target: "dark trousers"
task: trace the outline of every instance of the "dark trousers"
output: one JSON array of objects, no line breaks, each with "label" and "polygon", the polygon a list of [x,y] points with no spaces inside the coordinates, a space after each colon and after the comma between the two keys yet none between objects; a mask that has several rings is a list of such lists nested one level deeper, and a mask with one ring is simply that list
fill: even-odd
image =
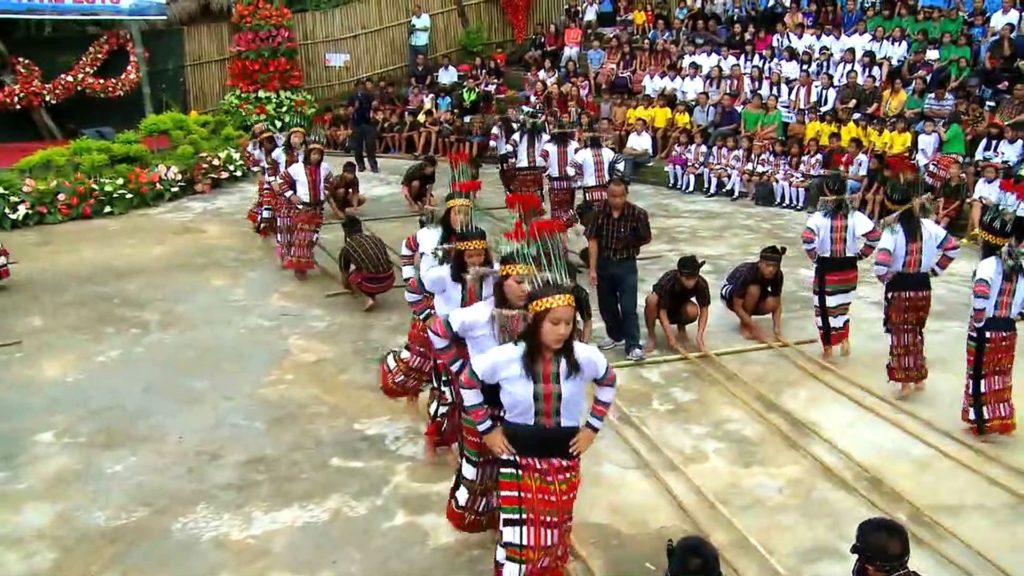
[{"label": "dark trousers", "polygon": [[637,311],[637,300],[638,278],[636,259],[613,260],[599,257],[597,267],[598,282],[597,287],[599,311],[604,322],[608,336],[615,341],[625,341],[626,352],[640,347],[640,332]]},{"label": "dark trousers", "polygon": [[379,169],[376,156],[376,150],[377,128],[372,124],[363,124],[354,128],[350,137],[351,145],[355,160],[360,170],[365,169],[364,154],[369,161],[370,169],[375,172]]}]

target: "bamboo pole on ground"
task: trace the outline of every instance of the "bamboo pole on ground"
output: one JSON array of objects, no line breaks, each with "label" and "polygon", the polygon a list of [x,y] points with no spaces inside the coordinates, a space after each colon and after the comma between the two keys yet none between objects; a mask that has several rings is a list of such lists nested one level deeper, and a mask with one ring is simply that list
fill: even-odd
[{"label": "bamboo pole on ground", "polygon": [[17,340],[13,340],[4,342],[0,342],[0,348],[10,347],[22,344],[23,341],[20,339],[15,339]]},{"label": "bamboo pole on ground", "polygon": [[625,360],[611,363],[612,368],[626,368],[671,363],[709,357],[716,357],[741,354],[751,352],[768,350],[779,347],[807,345],[818,342],[817,338],[807,338],[801,340],[789,341],[784,344],[774,343],[764,343],[705,352],[684,353],[655,357],[637,361]]}]

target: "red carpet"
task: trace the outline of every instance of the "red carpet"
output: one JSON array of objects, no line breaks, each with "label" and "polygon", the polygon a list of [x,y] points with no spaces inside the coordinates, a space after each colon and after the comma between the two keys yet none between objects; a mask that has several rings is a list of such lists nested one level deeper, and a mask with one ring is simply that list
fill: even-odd
[{"label": "red carpet", "polygon": [[[9,168],[24,157],[28,156],[37,151],[47,148],[66,144],[68,141],[35,141],[31,142],[0,143],[0,169]],[[143,137],[141,142],[154,151],[166,148],[170,145],[169,137],[163,135],[152,137]]]}]

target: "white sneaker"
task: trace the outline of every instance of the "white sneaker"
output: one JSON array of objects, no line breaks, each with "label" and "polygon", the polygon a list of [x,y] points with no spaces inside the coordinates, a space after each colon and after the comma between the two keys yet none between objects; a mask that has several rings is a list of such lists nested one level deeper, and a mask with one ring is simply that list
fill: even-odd
[{"label": "white sneaker", "polygon": [[597,344],[597,345],[600,350],[607,350],[612,349],[616,347],[624,345],[624,341],[616,341],[607,337]]},{"label": "white sneaker", "polygon": [[627,354],[627,359],[634,361],[640,361],[645,359],[645,354],[643,348],[635,348]]}]

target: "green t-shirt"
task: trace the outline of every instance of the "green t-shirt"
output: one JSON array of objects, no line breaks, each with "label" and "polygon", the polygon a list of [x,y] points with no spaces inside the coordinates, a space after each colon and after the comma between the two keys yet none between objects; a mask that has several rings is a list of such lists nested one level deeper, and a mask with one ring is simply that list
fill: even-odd
[{"label": "green t-shirt", "polygon": [[909,94],[906,101],[905,110],[918,110],[923,109],[924,105],[924,98],[917,96],[913,94]]},{"label": "green t-shirt", "polygon": [[940,22],[939,29],[940,33],[949,32],[953,37],[955,39],[962,29],[963,25],[963,17],[961,16],[956,19],[942,18]]},{"label": "green t-shirt", "polygon": [[962,129],[959,124],[954,123],[946,127],[945,132],[946,136],[941,148],[941,152],[945,154],[958,154],[962,156],[966,154],[966,147],[965,136]]},{"label": "green t-shirt", "polygon": [[952,61],[956,60],[955,46],[951,44],[946,45],[940,45],[939,50],[939,58],[940,62]]},{"label": "green t-shirt", "polygon": [[907,28],[908,30],[908,35],[909,35],[915,38],[920,30],[927,30],[929,25],[929,21],[919,21],[913,18]]},{"label": "green t-shirt", "polygon": [[956,60],[961,57],[966,58],[968,63],[970,64],[972,60],[972,54],[970,46],[953,46],[952,50],[952,54]]},{"label": "green t-shirt", "polygon": [[929,40],[939,40],[941,36],[941,21],[927,20],[920,28],[925,30],[927,32]]},{"label": "green t-shirt", "polygon": [[915,40],[910,43],[910,53],[912,54],[918,50],[918,49],[922,49],[926,51],[928,48],[928,41],[923,41]]},{"label": "green t-shirt", "polygon": [[746,107],[741,114],[741,119],[742,125],[745,131],[750,132],[756,131],[760,128],[765,116],[764,110],[752,110]]},{"label": "green t-shirt", "polygon": [[880,26],[884,27],[884,21],[881,15],[877,15],[867,20],[866,25],[866,30],[869,34],[873,35],[876,28]]},{"label": "green t-shirt", "polygon": [[776,125],[777,138],[781,138],[784,136],[783,131],[783,124],[781,111],[777,109],[773,112],[765,113],[761,123],[762,126],[767,126]]},{"label": "green t-shirt", "polygon": [[904,31],[905,31],[906,35],[912,35],[912,31],[916,25],[916,17],[908,15],[897,19]]}]

